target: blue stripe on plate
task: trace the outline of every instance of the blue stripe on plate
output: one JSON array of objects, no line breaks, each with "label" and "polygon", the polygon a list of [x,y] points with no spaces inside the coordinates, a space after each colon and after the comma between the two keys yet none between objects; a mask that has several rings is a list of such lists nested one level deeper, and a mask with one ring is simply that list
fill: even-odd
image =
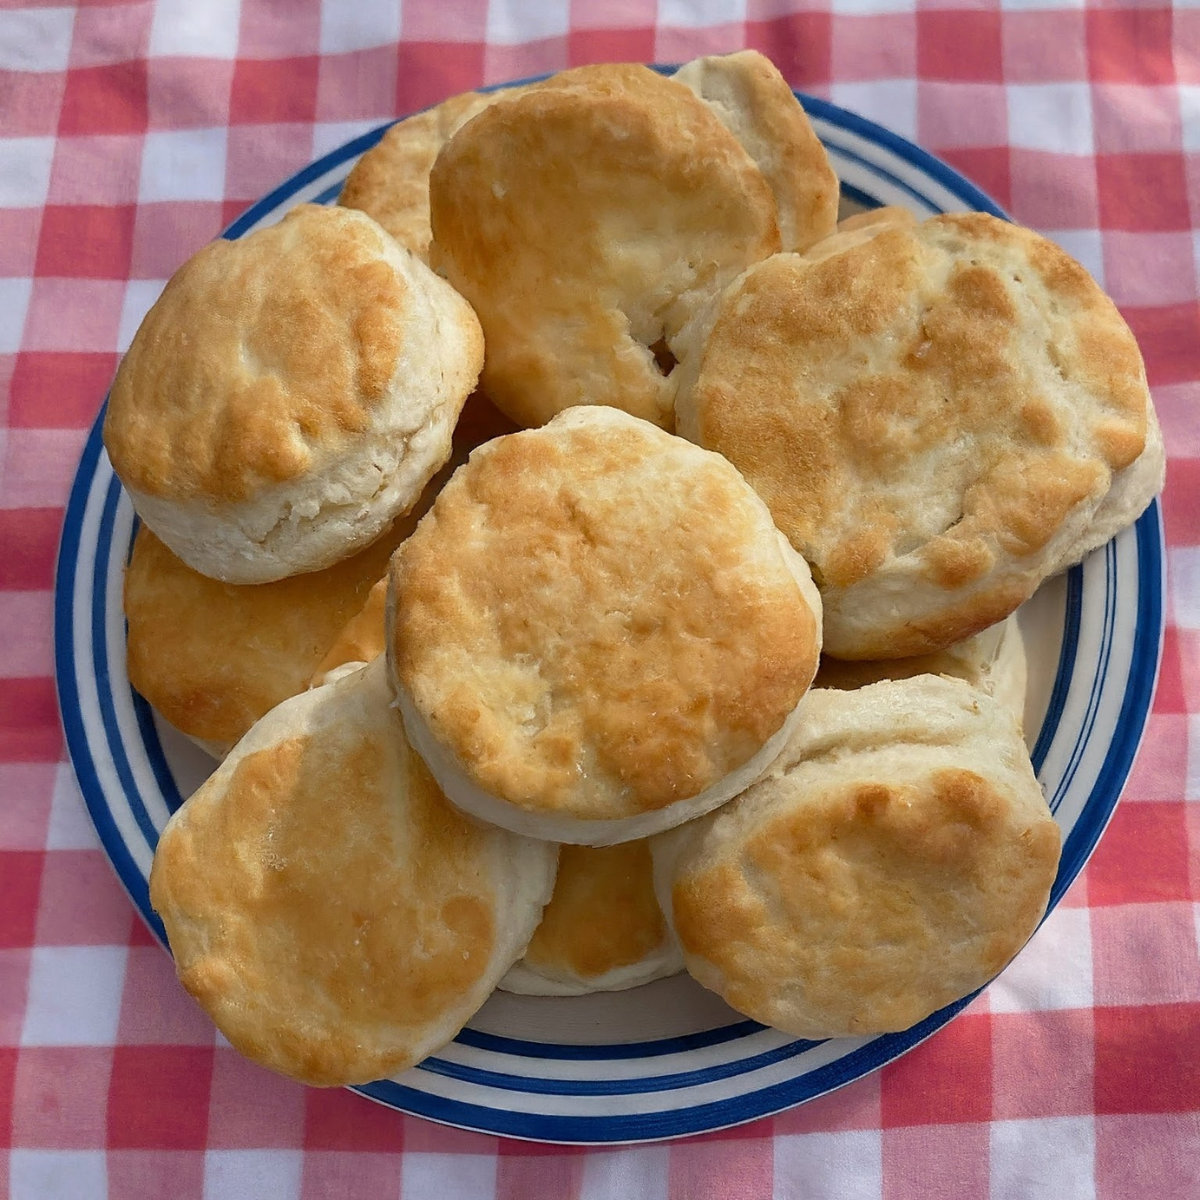
[{"label": "blue stripe on plate", "polygon": [[662,1056],[714,1046],[762,1032],[766,1027],[752,1020],[745,1020],[725,1026],[676,1037],[618,1044],[594,1045],[533,1042],[470,1029],[463,1029],[455,1040],[464,1045],[502,1054],[558,1060],[603,1061]]},{"label": "blue stripe on plate", "polygon": [[418,1069],[486,1086],[521,1092],[568,1095],[615,1095],[677,1090],[743,1074],[795,1057],[821,1044],[817,1041],[798,1039],[783,1046],[738,1060],[695,1070],[634,1078],[604,1080],[551,1078],[519,1076],[430,1057],[418,1065]]},{"label": "blue stripe on plate", "polygon": [[1117,560],[1115,543],[1111,541],[1103,548],[1105,568],[1105,587],[1100,649],[1096,672],[1092,678],[1088,701],[1078,735],[1062,777],[1049,804],[1052,812],[1056,812],[1068,790],[1081,763],[1098,714],[1110,663],[1117,607]]},{"label": "blue stripe on plate", "polygon": [[69,496],[56,566],[54,647],[56,684],[66,743],[86,807],[110,863],[133,904],[161,942],[166,938],[161,922],[150,907],[147,883],[118,829],[99,777],[83,720],[78,663],[75,653],[74,605],[82,567],[86,577],[90,564],[80,562],[83,520],[102,448],[101,430],[102,410],[84,443],[80,465]]},{"label": "blue stripe on plate", "polygon": [[123,790],[130,801],[130,808],[149,847],[153,848],[157,842],[157,832],[147,813],[131,769],[127,752],[120,733],[113,700],[114,690],[108,662],[107,635],[107,577],[113,537],[113,526],[122,488],[114,475],[109,483],[97,537],[97,552],[93,563],[92,604],[92,633],[93,673],[98,682],[97,691],[100,713],[111,757]]},{"label": "blue stripe on plate", "polygon": [[1031,755],[1035,773],[1039,773],[1059,727],[1073,676],[1080,634],[1083,592],[1083,567],[1076,565],[1067,572],[1063,639],[1058,666],[1045,718]]}]

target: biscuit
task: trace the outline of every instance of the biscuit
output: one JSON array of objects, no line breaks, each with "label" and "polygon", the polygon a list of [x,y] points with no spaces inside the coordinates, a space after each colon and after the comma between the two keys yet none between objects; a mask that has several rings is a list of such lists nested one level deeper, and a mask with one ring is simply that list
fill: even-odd
[{"label": "biscuit", "polygon": [[390,565],[387,650],[408,735],[449,797],[478,817],[535,836],[596,846],[647,836],[721,804],[759,775],[782,748],[818,662],[821,608],[806,567],[775,529],[765,506],[727,462],[616,409],[588,405],[563,413],[544,428],[492,440],[459,469]]},{"label": "biscuit", "polygon": [[126,659],[129,682],[169,723],[217,757],[223,757],[251,726],[279,702],[304,690],[322,658],[347,621],[363,606],[373,583],[384,576],[392,550],[412,529],[402,517],[390,531],[365,549],[325,570],[261,585],[229,585],[200,574],[174,556],[144,524],[138,531],[124,580],[124,608],[127,625]]},{"label": "biscuit", "polygon": [[524,954],[499,983],[499,989],[525,995],[574,995],[627,989],[683,971],[683,961],[666,925],[654,893],[651,852],[646,838],[607,847],[562,846],[554,892]]},{"label": "biscuit", "polygon": [[[814,227],[799,236],[809,241],[833,229],[835,209],[808,196],[829,184],[829,167],[797,102],[786,115],[762,100],[780,101],[760,72],[695,68],[693,82],[702,89],[710,80],[728,103],[707,104],[690,87],[636,64],[607,64],[570,69],[486,109],[460,130],[441,151],[430,177],[431,263],[471,302],[480,318],[488,345],[481,387],[520,426],[537,426],[572,404],[608,404],[668,428],[674,419],[673,351],[677,338],[703,302],[749,265],[781,248],[780,209],[770,181],[730,127],[750,130],[759,156],[766,164],[777,127],[805,130],[807,142],[776,150],[775,184],[783,192],[798,172],[793,159],[815,162],[817,182],[789,201],[793,226],[812,208]],[[746,112],[729,108],[746,98]]]},{"label": "biscuit", "polygon": [[407,742],[391,701],[383,660],[372,667],[284,702],[260,722],[170,821],[160,837],[150,878],[150,900],[164,922],[180,979],[236,1049],[255,1062],[303,1082],[322,1086],[361,1083],[404,1070],[447,1043],[475,1012],[526,946],[552,890],[557,849],[473,822],[449,805]]},{"label": "biscuit", "polygon": [[655,840],[653,848],[660,901],[676,932],[689,973],[740,1012],[802,1038],[857,1036],[904,1030],[986,983],[1012,959],[1034,930],[1046,908],[1060,853],[1060,833],[1046,805],[1015,723],[1001,705],[959,680],[922,675],[849,692],[813,690],[804,702],[804,719],[770,775],[718,812]]},{"label": "biscuit", "polygon": [[890,221],[841,232],[802,255],[778,255],[747,270],[692,329],[677,411],[679,433],[728,457],[767,502],[779,527],[810,564],[825,603],[825,650],[834,657],[880,659],[931,653],[1003,619],[1088,542],[1089,531],[1106,497],[1115,490],[1122,502],[1108,509],[1105,533],[1149,504],[1160,476],[1144,468],[1150,400],[1138,344],[1118,311],[1082,267],[1038,235],[982,213],[937,216],[912,229]]},{"label": "biscuit", "polygon": [[329,566],[371,542],[416,501],[423,487],[449,454],[451,430],[482,365],[482,332],[467,303],[364,214],[348,209],[302,204],[277,224],[234,241],[218,240],[180,267],[144,320],[117,372],[104,425],[104,443],[140,517],[175,554],[195,570],[229,583],[262,583]]},{"label": "biscuit", "polygon": [[374,147],[364,153],[352,169],[342,189],[338,204],[366,212],[402,245],[427,262],[431,237],[429,209],[429,175],[439,152],[460,127],[507,91],[486,93],[470,92],[452,97],[435,106],[393,124]]},{"label": "biscuit", "polygon": [[1011,713],[1019,728],[1023,728],[1027,678],[1027,663],[1023,637],[1015,614],[1002,622],[944,650],[908,658],[874,661],[849,661],[823,657],[813,684],[813,689],[853,690],[886,680],[899,680],[925,674],[950,676],[961,680],[993,697]]}]

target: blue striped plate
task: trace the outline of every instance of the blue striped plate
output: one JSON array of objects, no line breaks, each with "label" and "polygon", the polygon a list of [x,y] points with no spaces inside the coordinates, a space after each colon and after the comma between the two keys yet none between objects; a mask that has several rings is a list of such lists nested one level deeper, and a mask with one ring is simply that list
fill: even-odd
[{"label": "blue striped plate", "polygon": [[[489,1133],[556,1142],[611,1143],[659,1139],[731,1126],[798,1104],[857,1078],[905,1052],[949,1021],[968,1001],[952,1005],[901,1035],[817,1042],[796,1039],[742,1018],[684,976],[621,993],[566,999],[495,995],[454,1042],[409,1072],[356,1089],[372,1099],[410,1113]],[[1064,836],[1064,851],[1050,906],[1057,903],[1094,848],[1119,799],[1149,712],[1162,640],[1164,537],[1157,503],[1134,526],[1065,575],[1048,582],[1020,612],[1030,657],[1030,692],[1026,719],[1036,768]],[[157,835],[170,814],[210,771],[213,763],[157,719],[127,682],[121,592],[123,572],[134,530],[134,513],[103,451],[98,420],[85,447],[67,510],[58,566],[56,601],[56,674],[67,742],[86,803],[112,863],[137,908],[161,940],[162,926],[149,907],[147,879]],[[943,211],[1000,210],[946,164],[880,127],[816,98],[801,97],[831,157],[847,198],[862,206],[901,204],[923,217]],[[273,222],[298,201],[332,202],[353,162],[382,137],[383,127],[357,138],[302,171],[251,208],[226,233],[232,238]]]}]

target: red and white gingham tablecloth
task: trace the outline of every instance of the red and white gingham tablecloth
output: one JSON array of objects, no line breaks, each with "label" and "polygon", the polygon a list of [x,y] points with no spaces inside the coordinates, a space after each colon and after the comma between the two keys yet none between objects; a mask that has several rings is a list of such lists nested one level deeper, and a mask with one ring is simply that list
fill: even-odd
[{"label": "red and white gingham tablecloth", "polygon": [[[1021,0],[617,0],[151,0],[31,6],[0,0],[0,834],[0,1198],[313,1198],[350,1192],[382,1198],[787,1198],[1196,1200],[1200,1195],[1200,309],[1200,7],[1178,4]],[[85,433],[135,327],[173,269],[255,199],[315,157],[381,121],[477,85],[597,60],[676,60],[750,45],[769,53],[793,84],[873,118],[949,160],[1023,222],[1050,235],[1082,261],[1112,294],[1140,339],[1171,456],[1166,501],[1169,627],[1154,716],[1127,792],[1094,860],[1015,965],[961,1017],[901,1061],[817,1102],[730,1132],[663,1145],[598,1151],[536,1146],[451,1130],[378,1107],[348,1092],[306,1089],[249,1064],[218,1040],[125,898],[89,824],[64,749],[52,683],[51,574],[68,488]]]}]

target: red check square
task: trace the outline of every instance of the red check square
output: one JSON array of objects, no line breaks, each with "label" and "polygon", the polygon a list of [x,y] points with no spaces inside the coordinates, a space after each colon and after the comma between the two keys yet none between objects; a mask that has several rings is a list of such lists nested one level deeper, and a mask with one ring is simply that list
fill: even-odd
[{"label": "red check square", "polygon": [[[27,352],[17,355],[10,389],[8,426],[30,428],[78,428],[90,425],[95,418],[113,377],[117,363],[117,354],[111,353]],[[0,560],[0,574],[5,569]]]},{"label": "red check square", "polygon": [[1001,83],[1004,79],[1000,13],[993,11],[944,11],[919,9],[917,13],[917,72],[922,80],[956,81],[978,83]]},{"label": "red check square", "polygon": [[311,123],[316,119],[316,102],[319,72],[319,59],[314,56],[298,58],[269,60],[238,59],[235,67],[231,93],[230,124],[251,124],[288,122]]},{"label": "red check square", "polygon": [[1148,379],[1152,387],[1196,379],[1200,374],[1200,305],[1193,303],[1151,308],[1129,308],[1122,313],[1135,335],[1145,361]]},{"label": "red check square", "polygon": [[601,28],[573,29],[568,33],[567,44],[568,63],[572,66],[594,63],[621,61],[623,57],[633,61],[653,61],[655,52],[655,30],[651,25],[643,28],[614,30]]},{"label": "red check square", "polygon": [[[30,947],[33,943],[41,879],[45,856],[43,851],[10,851],[0,852],[0,949]],[[14,732],[9,723],[9,704],[5,698],[0,701],[0,745],[9,740]],[[0,691],[5,697],[10,690],[22,690],[21,685],[30,681],[5,681],[5,687]]]},{"label": "red check square", "polygon": [[1157,8],[1089,8],[1086,14],[1089,65],[1092,78],[1097,81],[1152,84],[1173,82],[1175,78],[1172,50],[1172,12],[1168,5]]},{"label": "red check square", "polygon": [[[57,762],[63,754],[63,742],[58,716],[58,708],[53,679],[6,679],[0,689],[0,760],[32,762]],[[0,881],[0,945],[30,945],[24,931],[26,913],[9,911],[3,896],[6,881]],[[52,558],[56,543],[52,542],[34,550],[34,555]],[[18,877],[10,884],[20,895],[28,881]],[[15,923],[5,932],[7,917]],[[5,940],[10,936],[26,939],[15,942]],[[30,510],[12,510],[21,515]],[[10,547],[2,542],[7,554]]]},{"label": "red check square", "polygon": [[1184,802],[1178,801],[1164,802],[1149,801],[1137,804],[1119,805],[1111,823],[1088,867],[1089,898],[1092,906],[1190,899]]},{"label": "red check square", "polygon": [[928,1040],[901,1058],[883,1068],[881,1076],[881,1120],[883,1127],[954,1124],[989,1120],[992,1115],[992,1070],[991,1015],[968,1012],[960,1016]]},{"label": "red check square", "polygon": [[1195,1070],[1200,1057],[1200,1004],[1174,1004],[1149,1006],[1101,1008],[1095,1009],[1095,1109],[1097,1113],[1135,1113],[1186,1112],[1200,1110],[1200,1071]]},{"label": "red check square", "polygon": [[403,1125],[394,1119],[395,1115],[386,1109],[350,1092],[327,1089],[307,1089],[305,1093],[304,1146],[308,1149],[384,1152],[398,1152],[404,1148]]},{"label": "red check square", "polygon": [[213,1057],[213,1049],[190,1047],[117,1046],[114,1050],[108,1109],[108,1145],[112,1148],[176,1150],[203,1149],[207,1140],[209,1099]]},{"label": "red check square", "polygon": [[484,47],[481,43],[433,42],[402,42],[397,48],[397,79],[394,115],[408,115],[456,94],[479,87],[484,80]]},{"label": "red check square", "polygon": [[1191,227],[1187,184],[1181,155],[1158,153],[1098,154],[1095,160],[1101,225],[1106,228],[1139,231],[1188,231]]},{"label": "red check square", "polygon": [[79,134],[124,134],[145,132],[148,126],[148,96],[147,71],[145,59],[109,66],[68,69],[58,126],[60,136]]},{"label": "red check square", "polygon": [[828,12],[798,12],[775,20],[758,22],[747,21],[745,27],[745,43],[748,48],[756,49],[771,59],[792,87],[810,91],[827,88],[832,76],[832,18]]},{"label": "red check square", "polygon": [[1164,492],[1162,504],[1168,544],[1184,546],[1194,545],[1200,533],[1200,458],[1171,458],[1168,464],[1168,488]]},{"label": "red check square", "polygon": [[95,206],[51,204],[45,207],[39,239],[36,272],[42,276],[123,280],[128,278],[132,252],[136,206],[131,204]]}]

